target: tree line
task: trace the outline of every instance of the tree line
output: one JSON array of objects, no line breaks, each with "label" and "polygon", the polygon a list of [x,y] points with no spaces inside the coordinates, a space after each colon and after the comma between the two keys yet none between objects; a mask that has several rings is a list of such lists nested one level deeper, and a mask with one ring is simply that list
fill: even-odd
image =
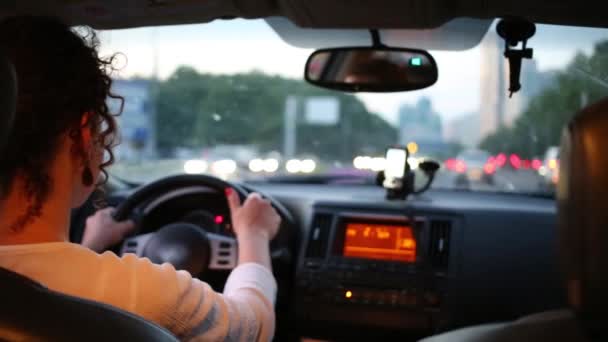
[{"label": "tree line", "polygon": [[[304,122],[301,114],[297,124],[297,154],[311,154],[326,160],[350,160],[355,155],[365,153],[381,153],[387,145],[394,144],[397,139],[397,130],[377,114],[369,112],[361,101],[352,95],[314,87],[302,81],[269,75],[257,71],[231,75],[220,75],[201,73],[190,67],[180,67],[167,79],[158,83],[155,91],[157,138],[157,145],[161,153],[169,155],[178,147],[195,149],[209,147],[220,144],[238,144],[255,145],[261,152],[281,151],[283,144],[283,117],[287,96],[296,96],[300,99],[316,96],[334,96],[340,103],[341,118],[336,125],[328,126],[312,125]],[[299,113],[303,112],[303,101],[299,101]]]}]

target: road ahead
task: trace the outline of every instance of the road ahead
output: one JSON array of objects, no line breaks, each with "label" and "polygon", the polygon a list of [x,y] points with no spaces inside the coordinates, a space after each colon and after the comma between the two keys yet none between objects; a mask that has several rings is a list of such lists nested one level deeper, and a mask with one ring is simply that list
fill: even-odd
[{"label": "road ahead", "polygon": [[436,188],[452,188],[456,187],[470,189],[475,191],[526,192],[545,192],[542,186],[542,179],[534,170],[520,170],[516,171],[507,169],[508,170],[498,170],[494,175],[494,184],[488,184],[481,182],[472,182],[468,185],[456,185],[456,174],[451,172],[446,172],[440,171],[435,180],[433,186]]}]

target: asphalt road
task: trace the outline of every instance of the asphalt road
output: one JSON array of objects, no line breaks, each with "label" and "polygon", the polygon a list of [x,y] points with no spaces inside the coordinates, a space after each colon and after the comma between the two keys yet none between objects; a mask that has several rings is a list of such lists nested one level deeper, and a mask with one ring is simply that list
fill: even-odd
[{"label": "asphalt road", "polygon": [[493,185],[482,181],[471,181],[466,184],[458,184],[457,179],[457,173],[440,171],[437,175],[433,185],[436,188],[463,188],[478,191],[520,192],[532,193],[541,192],[546,192],[546,188],[542,184],[543,179],[539,176],[537,172],[533,170],[518,170],[506,169],[498,170],[493,176]]}]

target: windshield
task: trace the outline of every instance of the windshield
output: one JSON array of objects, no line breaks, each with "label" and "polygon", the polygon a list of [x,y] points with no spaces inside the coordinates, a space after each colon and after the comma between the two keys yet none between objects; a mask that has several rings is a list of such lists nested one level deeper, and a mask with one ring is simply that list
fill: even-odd
[{"label": "windshield", "polygon": [[[479,191],[508,191],[529,194],[550,192],[557,181],[559,157],[555,152],[564,125],[579,109],[608,94],[608,30],[537,25],[537,34],[527,44],[534,49],[534,60],[523,60],[521,91],[508,97],[508,64],[502,56],[504,47],[493,26],[478,46],[467,51],[431,51],[438,64],[440,80],[433,86],[422,91],[385,94],[369,93],[351,94],[321,89],[305,83],[302,76],[305,63],[312,50],[293,47],[282,41],[263,20],[231,20],[205,24],[101,31],[102,55],[120,53],[112,91],[125,98],[123,113],[118,119],[121,130],[121,143],[116,149],[117,162],[110,170],[114,177],[136,183],[143,183],[172,174],[205,173],[232,180],[274,179],[287,175],[298,177],[370,179],[384,167],[383,156],[388,145],[407,145],[412,153],[409,162],[414,170],[422,159],[432,158],[442,165],[433,188],[463,188]],[[118,111],[120,103],[110,102],[111,107]]]}]

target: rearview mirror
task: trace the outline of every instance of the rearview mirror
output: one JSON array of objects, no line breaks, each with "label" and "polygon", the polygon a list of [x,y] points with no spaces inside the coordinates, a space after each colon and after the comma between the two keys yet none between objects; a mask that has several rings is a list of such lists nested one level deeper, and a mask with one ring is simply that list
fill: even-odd
[{"label": "rearview mirror", "polygon": [[308,59],[305,70],[305,79],[310,83],[324,88],[355,92],[392,92],[418,90],[431,86],[437,81],[438,75],[436,62],[428,52],[422,50],[382,47],[354,47],[350,48],[341,48],[317,50]]}]

